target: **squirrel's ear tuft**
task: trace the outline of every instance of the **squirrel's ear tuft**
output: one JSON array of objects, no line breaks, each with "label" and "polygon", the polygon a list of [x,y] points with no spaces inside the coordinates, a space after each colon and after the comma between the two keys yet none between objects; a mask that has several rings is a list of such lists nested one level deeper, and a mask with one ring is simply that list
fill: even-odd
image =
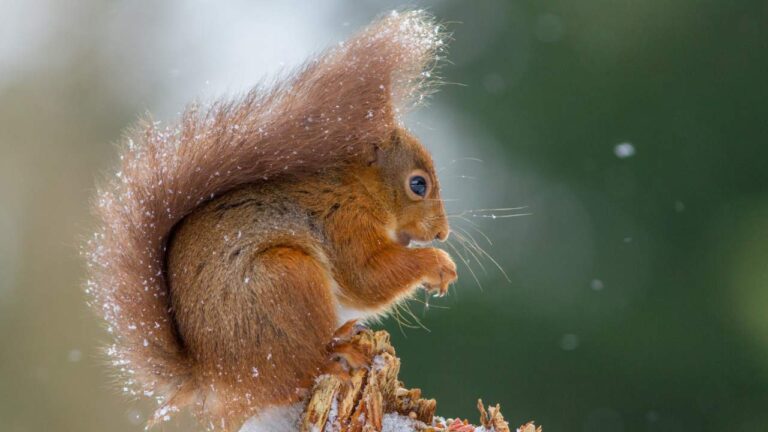
[{"label": "squirrel's ear tuft", "polygon": [[405,110],[423,101],[426,95],[433,91],[436,83],[434,73],[444,51],[446,34],[430,15],[423,11],[398,12],[394,11],[374,23],[352,38],[310,62],[304,70],[295,77],[290,90],[303,101],[312,105],[310,114],[328,120],[325,124],[333,129],[329,133],[338,132],[349,141],[358,140],[381,142],[389,138],[389,133],[398,125],[398,116]]}]

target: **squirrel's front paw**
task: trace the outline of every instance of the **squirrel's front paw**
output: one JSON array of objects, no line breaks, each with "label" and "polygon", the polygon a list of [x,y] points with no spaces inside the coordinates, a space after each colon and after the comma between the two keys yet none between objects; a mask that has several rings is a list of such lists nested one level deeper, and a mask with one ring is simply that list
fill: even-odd
[{"label": "squirrel's front paw", "polygon": [[449,285],[454,282],[457,278],[456,266],[448,253],[440,249],[431,249],[435,256],[435,265],[428,271],[423,280],[423,284],[426,290],[442,297],[447,293]]}]

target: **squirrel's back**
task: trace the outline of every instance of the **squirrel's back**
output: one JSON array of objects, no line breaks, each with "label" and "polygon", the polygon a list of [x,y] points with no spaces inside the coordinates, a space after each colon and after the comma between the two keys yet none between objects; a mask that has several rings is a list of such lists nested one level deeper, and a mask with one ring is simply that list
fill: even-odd
[{"label": "squirrel's back", "polygon": [[[104,318],[114,341],[107,350],[115,367],[125,378],[127,392],[154,397],[161,406],[155,417],[163,420],[181,405],[196,403],[204,412],[217,402],[202,396],[205,390],[187,339],[178,327],[179,312],[169,292],[167,250],[169,237],[179,222],[206,202],[239,187],[287,175],[301,178],[324,169],[351,163],[366,163],[377,144],[386,140],[397,124],[396,112],[410,101],[419,100],[429,86],[425,71],[433,67],[442,44],[439,29],[423,11],[390,14],[344,44],[310,62],[295,74],[266,91],[253,91],[238,100],[217,103],[207,110],[190,107],[175,126],[162,128],[148,119],[126,135],[117,173],[100,187],[93,210],[101,226],[87,244],[89,279],[86,286],[90,304]],[[255,365],[249,380],[267,372]],[[320,316],[322,333],[333,322]],[[234,249],[226,259],[238,260]]]}]

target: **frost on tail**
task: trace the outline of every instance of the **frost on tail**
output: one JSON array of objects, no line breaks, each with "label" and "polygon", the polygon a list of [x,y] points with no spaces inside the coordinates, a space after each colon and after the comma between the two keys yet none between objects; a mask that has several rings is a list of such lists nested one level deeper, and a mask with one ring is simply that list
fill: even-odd
[{"label": "frost on tail", "polygon": [[267,90],[254,90],[239,99],[218,102],[204,111],[195,106],[188,108],[176,125],[162,127],[148,118],[130,131],[123,140],[118,171],[100,186],[93,208],[100,228],[86,244],[89,278],[86,289],[90,304],[104,319],[113,340],[107,351],[113,365],[125,380],[125,392],[155,398],[161,406],[159,418],[165,418],[183,404],[209,405],[194,375],[194,367],[177,332],[164,271],[167,238],[174,225],[203,202],[242,184],[265,181],[284,174],[307,175],[321,168],[366,158],[397,124],[399,111],[421,101],[434,82],[430,77],[443,49],[443,33],[430,16],[420,11],[390,13],[348,41],[308,62],[303,68]]}]

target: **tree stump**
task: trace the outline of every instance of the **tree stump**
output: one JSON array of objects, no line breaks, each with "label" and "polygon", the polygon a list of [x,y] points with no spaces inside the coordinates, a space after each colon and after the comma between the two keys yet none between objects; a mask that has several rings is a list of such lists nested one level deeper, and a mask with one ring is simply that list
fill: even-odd
[{"label": "tree stump", "polygon": [[[478,408],[480,415],[480,426],[474,426],[466,420],[439,417],[435,415],[436,400],[423,398],[419,389],[407,389],[398,379],[400,364],[387,332],[364,330],[350,341],[362,352],[372,353],[370,365],[347,372],[321,375],[312,390],[300,422],[300,432],[436,432],[440,431],[461,432],[511,432],[497,405],[486,408],[478,399]],[[518,432],[541,432],[541,428],[529,423],[518,428]]]}]

